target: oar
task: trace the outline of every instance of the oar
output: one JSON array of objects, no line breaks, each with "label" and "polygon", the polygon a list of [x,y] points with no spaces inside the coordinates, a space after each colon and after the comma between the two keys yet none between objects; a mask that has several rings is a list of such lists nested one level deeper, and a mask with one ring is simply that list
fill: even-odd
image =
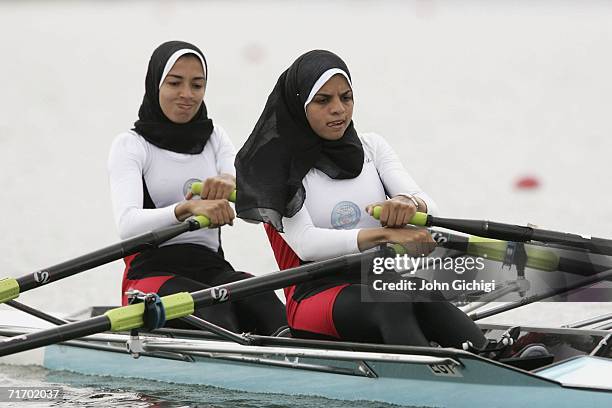
[{"label": "oar", "polygon": [[[203,186],[203,182],[195,182],[191,184],[191,192],[195,195],[200,195],[202,191]],[[235,190],[233,191],[232,191],[228,199],[229,201],[234,202],[236,201],[236,195],[237,191]]]},{"label": "oar", "polygon": [[[495,239],[472,235],[465,236],[451,233],[446,231],[430,230],[433,238],[439,246],[446,248],[463,252],[467,254],[501,262],[509,263],[513,262],[513,255],[517,249],[515,242]],[[564,257],[549,249],[540,248],[531,243],[524,246],[526,258],[525,266],[530,268],[548,272],[557,271],[585,276],[589,276],[610,269],[609,265],[597,264],[589,260],[587,256],[578,254],[573,257]],[[376,219],[380,218],[381,206],[376,206],[373,215]],[[393,246],[396,253],[403,254],[401,246],[397,244]],[[412,221],[417,217],[425,218],[426,214],[418,213]],[[567,249],[567,245],[562,248]]]},{"label": "oar", "polygon": [[[481,220],[457,219],[436,217],[423,213],[417,212],[410,222],[412,225],[428,227],[440,227],[482,237],[491,238],[506,241],[522,242],[537,241],[547,243],[552,243],[561,244],[582,249],[586,249],[593,253],[608,255],[612,255],[612,240],[608,239],[592,237],[584,237],[580,235],[546,230],[525,226],[514,225]],[[374,215],[380,216],[381,207],[374,208]]]},{"label": "oar", "polygon": [[183,223],[149,232],[117,243],[59,264],[30,273],[17,278],[5,278],[0,281],[0,303],[17,298],[19,294],[40,286],[59,280],[147,249],[156,247],[166,241],[187,231],[193,231],[210,224],[208,219],[196,217]]},{"label": "oar", "polygon": [[40,319],[51,323],[55,325],[61,325],[69,323],[68,321],[51,315],[21,303],[17,302],[13,300],[10,300],[4,303],[5,305],[10,306],[25,313],[29,314],[36,317]]},{"label": "oar", "polygon": [[[512,254],[514,250],[513,243],[474,235],[464,236],[435,230],[437,231],[432,231],[432,236],[438,245],[450,249],[456,250],[467,253],[467,254],[501,262],[512,261]],[[526,257],[526,266],[532,268],[547,271],[553,271],[559,268],[560,259],[558,255],[552,251],[531,247],[525,247]],[[423,213],[416,213],[410,223],[413,225],[424,225],[423,220],[427,220],[429,216]],[[379,220],[382,207],[376,206],[373,212],[373,217]],[[400,248],[400,245],[393,245],[395,252],[402,254],[406,252]]]},{"label": "oar", "polygon": [[[320,262],[315,262],[294,268],[246,279],[191,293],[183,292],[167,296],[161,298],[167,321],[192,314],[195,309],[202,307],[224,302],[238,300],[256,294],[285,287],[340,272],[346,268],[361,267],[361,262],[364,256],[379,256],[381,252],[348,255]],[[12,337],[0,342],[0,357],[7,355],[106,331],[124,331],[143,327],[145,306],[143,302],[110,310],[103,315],[80,321],[28,334]]]},{"label": "oar", "polygon": [[508,311],[520,307],[556,296],[565,294],[574,290],[584,288],[585,286],[595,284],[601,281],[612,278],[612,269],[608,269],[608,270],[601,272],[580,281],[561,288],[553,288],[538,294],[522,298],[518,301],[512,302],[488,309],[482,312],[475,312],[468,315],[473,320],[478,320]]},{"label": "oar", "polygon": [[[182,223],[152,231],[120,242],[101,249],[44,269],[29,273],[18,278],[8,278],[0,279],[0,304],[17,298],[19,294],[40,286],[59,280],[142,251],[147,249],[154,248],[167,241],[187,231],[192,231],[210,226],[210,220],[204,216],[197,216]],[[195,183],[191,190],[198,195],[201,190],[202,183]],[[230,201],[235,201],[235,191],[229,197]]]}]

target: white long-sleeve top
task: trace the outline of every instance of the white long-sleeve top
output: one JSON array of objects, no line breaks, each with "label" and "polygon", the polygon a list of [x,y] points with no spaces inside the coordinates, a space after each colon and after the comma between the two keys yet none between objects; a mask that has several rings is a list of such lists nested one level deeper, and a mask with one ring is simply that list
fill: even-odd
[{"label": "white long-sleeve top", "polygon": [[437,214],[437,207],[434,201],[425,193],[420,188],[408,173],[391,147],[381,136],[373,133],[366,133],[359,136],[364,148],[364,165],[361,173],[357,178],[342,180],[332,179],[318,169],[311,169],[303,179],[306,196],[302,209],[292,218],[283,218],[284,232],[283,237],[299,258],[304,261],[317,261],[359,252],[357,237],[360,229],[380,227],[380,222],[369,215],[365,210],[366,206],[400,194],[411,194],[422,199],[426,203],[429,214]]},{"label": "white long-sleeve top", "polygon": [[[210,177],[222,174],[235,175],[234,161],[236,150],[226,133],[221,127],[215,125],[209,140],[201,153],[195,155],[178,153],[162,149],[148,142],[134,131],[129,131],[119,134],[112,144],[108,161],[108,170],[111,194],[115,220],[121,238],[125,239],[145,232],[179,223],[174,212],[176,206],[184,200],[185,195],[194,181],[200,181]],[[162,245],[185,243],[192,243],[204,245],[215,251],[220,247],[218,229],[202,229],[182,234],[168,241]],[[144,192],[143,179],[155,207],[154,209],[143,209]]]}]

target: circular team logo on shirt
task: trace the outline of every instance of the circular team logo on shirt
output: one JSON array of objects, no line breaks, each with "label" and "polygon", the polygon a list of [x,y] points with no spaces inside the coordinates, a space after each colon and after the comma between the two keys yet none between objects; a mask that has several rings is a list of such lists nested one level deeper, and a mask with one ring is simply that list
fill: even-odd
[{"label": "circular team logo on shirt", "polygon": [[348,201],[343,201],[336,204],[333,209],[331,215],[331,224],[334,229],[353,229],[357,225],[360,220],[361,216],[361,212],[359,208],[355,203]]},{"label": "circular team logo on shirt", "polygon": [[191,187],[193,183],[202,181],[200,179],[192,178],[191,178],[184,183],[183,190],[183,196],[187,195],[187,193],[191,191]]}]

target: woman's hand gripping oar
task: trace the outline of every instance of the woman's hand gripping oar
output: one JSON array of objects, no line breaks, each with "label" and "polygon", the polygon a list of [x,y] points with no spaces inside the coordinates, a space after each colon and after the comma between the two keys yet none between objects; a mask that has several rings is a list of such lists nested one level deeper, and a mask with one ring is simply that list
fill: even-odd
[{"label": "woman's hand gripping oar", "polygon": [[[192,231],[211,226],[211,221],[205,216],[196,216],[179,224],[154,230],[81,256],[22,276],[18,278],[8,278],[0,279],[0,304],[17,298],[19,294],[43,285],[60,280],[79,273],[148,249],[157,247],[161,244],[187,231]],[[197,186],[201,189],[202,183],[194,183],[192,191],[199,194]],[[234,190],[229,197],[229,201],[235,201],[236,194]]]},{"label": "woman's hand gripping oar", "polygon": [[[508,257],[509,247],[514,244],[506,241],[488,238],[472,235],[464,236],[445,232],[430,230],[434,239],[438,245],[447,248],[464,252],[470,255],[483,257],[492,260],[510,263]],[[526,262],[526,266],[532,268],[545,271],[554,271],[558,269],[559,265],[559,256],[552,251],[528,246],[525,248],[527,257]],[[408,224],[418,226],[431,226],[431,220],[437,219],[424,213],[417,212],[412,218]],[[372,216],[377,219],[381,218],[382,206],[375,206],[372,210]],[[406,253],[402,245],[393,245],[394,250],[400,254]]]},{"label": "woman's hand gripping oar", "polygon": [[[484,238],[490,238],[497,240],[529,243],[533,241],[550,244],[554,247],[560,245],[579,249],[583,249],[595,254],[612,255],[612,240],[608,239],[540,229],[529,226],[522,226],[482,220],[443,218],[417,212],[408,223],[412,225],[428,227],[440,227]],[[374,209],[374,217],[380,217],[382,209]]]}]

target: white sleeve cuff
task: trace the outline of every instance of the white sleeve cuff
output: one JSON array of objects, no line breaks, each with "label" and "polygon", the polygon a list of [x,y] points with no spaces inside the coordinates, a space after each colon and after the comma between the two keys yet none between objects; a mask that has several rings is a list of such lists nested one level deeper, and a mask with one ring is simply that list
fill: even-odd
[{"label": "white sleeve cuff", "polygon": [[344,254],[350,254],[359,253],[358,238],[358,234],[359,236],[360,229],[355,229],[351,230],[347,230],[346,239],[346,245],[345,249]]},{"label": "white sleeve cuff", "polygon": [[171,218],[173,223],[176,224],[180,223],[181,221],[176,218],[176,207],[182,203],[183,202],[178,202],[165,208],[169,209]]}]

